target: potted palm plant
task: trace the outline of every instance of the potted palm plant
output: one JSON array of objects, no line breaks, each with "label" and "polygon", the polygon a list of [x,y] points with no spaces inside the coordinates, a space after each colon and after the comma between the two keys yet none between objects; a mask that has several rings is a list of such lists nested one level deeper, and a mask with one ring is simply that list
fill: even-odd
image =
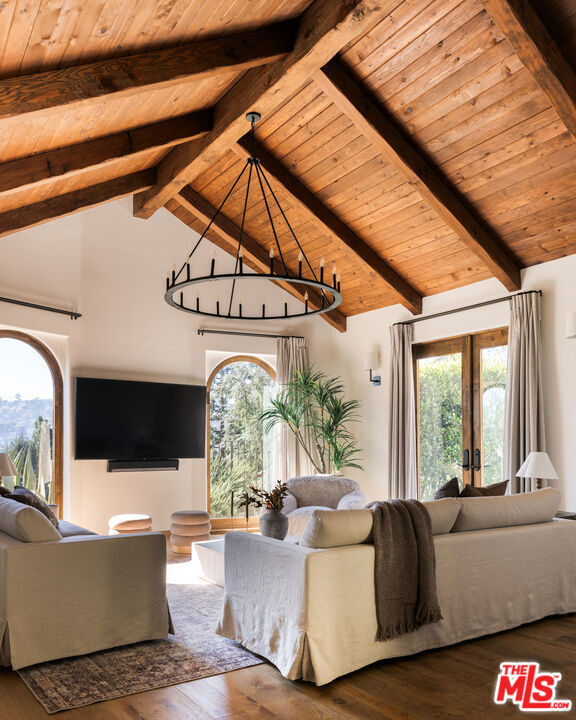
[{"label": "potted palm plant", "polygon": [[359,401],[353,400],[346,400],[344,396],[344,388],[340,378],[331,378],[311,367],[294,374],[289,381],[270,401],[270,407],[259,416],[266,434],[279,424],[286,426],[295,437],[298,444],[309,459],[318,474],[340,474],[344,468],[363,468],[355,461],[360,451],[355,438],[350,429],[350,424],[358,420]]}]

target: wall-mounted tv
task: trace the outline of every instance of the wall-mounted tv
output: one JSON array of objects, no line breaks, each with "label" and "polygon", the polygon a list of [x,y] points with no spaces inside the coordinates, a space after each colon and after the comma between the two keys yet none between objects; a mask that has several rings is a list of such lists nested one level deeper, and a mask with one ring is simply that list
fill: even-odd
[{"label": "wall-mounted tv", "polygon": [[148,382],[144,382],[77,377],[75,385],[75,459],[140,460],[156,460],[178,458],[205,458],[206,386]]}]

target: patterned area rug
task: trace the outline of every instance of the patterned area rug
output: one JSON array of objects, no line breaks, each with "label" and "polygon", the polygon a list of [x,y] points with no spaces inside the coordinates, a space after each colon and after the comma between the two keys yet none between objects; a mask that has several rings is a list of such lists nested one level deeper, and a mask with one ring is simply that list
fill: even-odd
[{"label": "patterned area rug", "polygon": [[234,643],[215,634],[214,630],[219,614],[223,589],[212,585],[168,585],[168,597],[176,634],[167,640],[151,641],[77,657],[40,664],[19,670],[18,674],[46,711],[50,714],[144,691],[189,681],[261,663],[261,659]]}]

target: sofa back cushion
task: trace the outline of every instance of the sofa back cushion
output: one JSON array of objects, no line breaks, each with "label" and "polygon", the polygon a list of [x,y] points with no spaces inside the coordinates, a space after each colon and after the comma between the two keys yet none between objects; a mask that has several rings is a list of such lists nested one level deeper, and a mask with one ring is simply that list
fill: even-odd
[{"label": "sofa back cushion", "polygon": [[[324,548],[360,544],[371,540],[373,513],[368,508],[359,510],[314,510],[300,540],[300,546],[315,548]],[[445,534],[451,531],[460,510],[460,500],[448,498],[447,499],[423,503],[430,515],[433,535]]]},{"label": "sofa back cushion", "polygon": [[461,506],[461,499],[453,498],[446,498],[423,503],[430,516],[433,535],[439,535],[451,532],[459,514]]},{"label": "sofa back cushion", "polygon": [[326,548],[339,546],[360,544],[370,540],[372,531],[373,514],[371,510],[363,509],[359,510],[342,510],[338,511],[322,510],[314,510],[300,540],[300,545],[304,547],[317,548]]},{"label": "sofa back cushion", "polygon": [[359,485],[354,481],[345,477],[323,476],[301,476],[292,478],[287,481],[288,490],[295,496],[299,507],[314,506],[321,506],[335,509],[343,496],[355,490],[359,489]]},{"label": "sofa back cushion", "polygon": [[452,531],[457,532],[548,522],[552,520],[559,507],[561,496],[560,492],[554,488],[547,488],[533,492],[502,496],[493,496],[460,498],[461,508]]},{"label": "sofa back cushion", "polygon": [[0,531],[1,531],[22,542],[42,542],[62,539],[61,535],[51,522],[39,511],[32,507],[0,496]]}]

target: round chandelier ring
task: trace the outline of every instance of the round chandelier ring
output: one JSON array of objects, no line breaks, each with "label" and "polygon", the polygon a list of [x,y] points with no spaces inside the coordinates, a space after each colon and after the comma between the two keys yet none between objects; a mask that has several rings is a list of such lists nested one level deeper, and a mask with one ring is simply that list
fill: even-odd
[{"label": "round chandelier ring", "polygon": [[[261,117],[260,112],[252,111],[245,116],[250,125],[251,152],[244,165],[217,208],[212,208],[211,218],[178,272],[175,264],[166,279],[165,301],[174,308],[193,314],[217,318],[256,320],[278,320],[326,313],[341,305],[340,278],[334,262],[332,266],[332,284],[325,282],[325,258],[320,258],[318,275],[315,271],[286,214],[283,209],[262,165],[257,157],[254,128]],[[228,221],[228,233],[236,245],[236,250],[230,254],[235,256],[234,271],[216,272],[216,253],[212,259],[209,274],[192,276],[191,260],[212,227],[218,228],[217,217],[226,219],[223,208],[233,193],[236,203],[241,202],[243,207],[241,220],[238,224],[232,223],[232,232]],[[314,290],[312,299],[308,291],[300,289],[292,293],[304,306],[302,311],[291,308],[285,298],[282,309],[267,307],[264,299],[260,305],[249,292],[246,306],[236,298],[237,282],[247,279],[271,281],[285,285],[303,286]],[[268,221],[270,232],[270,242],[262,245],[260,249],[269,255],[269,271],[244,273],[243,257],[245,252],[244,239],[251,240],[245,233],[247,210],[255,205]],[[197,292],[195,302],[190,306],[185,305],[183,289],[216,282],[221,280],[232,281],[222,292],[229,297],[222,301],[217,296],[214,311],[207,309],[207,299],[201,301]],[[293,252],[298,250],[297,267],[292,268],[285,263],[286,247]],[[259,198],[256,203],[249,203],[251,186]],[[239,183],[244,176],[245,182],[244,189]],[[284,241],[293,244],[283,247]],[[280,301],[275,297],[273,305]]]},{"label": "round chandelier ring", "polygon": [[[328,312],[338,307],[342,301],[342,295],[338,289],[326,283],[308,278],[274,274],[249,273],[240,274],[234,273],[229,273],[192,278],[169,284],[166,290],[164,298],[167,303],[177,309],[194,314],[217,318],[224,317],[232,319],[255,320],[268,319],[270,320],[309,316]],[[280,282],[311,287],[323,292],[327,303],[318,309],[310,309],[306,300],[305,305],[305,311],[298,313],[267,315],[263,305],[263,313],[258,315],[245,315],[239,309],[238,314],[203,311],[199,309],[186,306],[183,302],[183,297],[181,293],[181,301],[177,302],[174,297],[178,292],[182,293],[183,289],[191,286],[217,282],[223,280],[239,281],[244,280],[260,280]],[[327,299],[326,292],[332,297],[332,302]],[[241,303],[237,304],[239,308]]]}]

